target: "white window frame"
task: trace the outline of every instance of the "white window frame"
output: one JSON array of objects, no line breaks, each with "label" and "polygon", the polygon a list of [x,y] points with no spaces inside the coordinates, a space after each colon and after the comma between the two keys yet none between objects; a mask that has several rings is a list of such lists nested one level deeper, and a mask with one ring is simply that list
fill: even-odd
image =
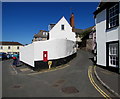
[{"label": "white window frame", "polygon": [[43,32],[43,35],[46,35],[46,32]]},{"label": "white window frame", "polygon": [[46,33],[46,37],[48,35],[47,31]]},{"label": "white window frame", "polygon": [[118,51],[118,44],[116,43],[112,43],[114,44],[109,44],[109,66],[115,67],[119,67],[117,65]]}]

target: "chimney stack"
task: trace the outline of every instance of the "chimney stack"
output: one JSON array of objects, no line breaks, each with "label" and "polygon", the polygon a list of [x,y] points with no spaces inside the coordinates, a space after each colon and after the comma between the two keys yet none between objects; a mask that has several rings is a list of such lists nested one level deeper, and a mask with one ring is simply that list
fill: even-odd
[{"label": "chimney stack", "polygon": [[73,33],[74,31],[75,26],[74,23],[74,14],[72,12],[70,19],[70,24],[72,28]]}]

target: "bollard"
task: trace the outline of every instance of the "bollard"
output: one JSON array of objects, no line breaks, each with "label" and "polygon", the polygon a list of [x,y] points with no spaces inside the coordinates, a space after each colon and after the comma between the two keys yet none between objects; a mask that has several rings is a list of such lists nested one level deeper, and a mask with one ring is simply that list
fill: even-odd
[{"label": "bollard", "polygon": [[48,61],[49,69],[51,69],[52,61]]}]

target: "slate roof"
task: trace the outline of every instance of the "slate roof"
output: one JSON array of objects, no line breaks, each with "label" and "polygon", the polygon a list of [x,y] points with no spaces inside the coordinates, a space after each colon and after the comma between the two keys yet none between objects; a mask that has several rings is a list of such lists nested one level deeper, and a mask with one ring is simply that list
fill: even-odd
[{"label": "slate roof", "polygon": [[35,38],[39,38],[39,37],[43,38],[47,38],[47,35],[43,35],[43,32],[47,32],[49,31],[41,30],[37,33],[39,34],[35,34],[34,37]]},{"label": "slate roof", "polygon": [[20,45],[24,46],[24,45],[18,42],[8,42],[2,41],[1,43],[0,41],[0,45]]},{"label": "slate roof", "polygon": [[[95,10],[93,14],[94,14],[94,17],[96,17],[97,14],[100,13],[103,10],[110,7],[112,5],[119,1],[118,0],[114,0],[115,2],[112,2],[112,0],[106,0],[106,2],[102,2],[105,1],[105,0],[102,0],[99,4],[95,12]],[[107,2],[107,1],[109,1]]]},{"label": "slate roof", "polygon": [[84,29],[74,29],[75,33],[76,33],[80,35],[82,35],[82,37],[83,37],[92,31],[94,31],[91,29],[95,26],[91,26],[91,27]]},{"label": "slate roof", "polygon": [[92,29],[94,26],[91,27],[87,28],[83,30],[82,35],[83,38],[82,39],[88,38],[90,33],[93,31],[96,31]]},{"label": "slate roof", "polygon": [[74,31],[75,33],[80,34],[83,32],[83,31],[84,30],[75,28]]}]

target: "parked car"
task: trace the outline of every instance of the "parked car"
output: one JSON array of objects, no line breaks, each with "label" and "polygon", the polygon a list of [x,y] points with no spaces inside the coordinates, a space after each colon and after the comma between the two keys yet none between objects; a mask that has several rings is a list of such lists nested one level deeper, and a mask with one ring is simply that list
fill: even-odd
[{"label": "parked car", "polygon": [[1,52],[0,55],[0,59],[5,60],[3,59],[7,59],[7,54],[3,52]]},{"label": "parked car", "polygon": [[7,57],[9,59],[11,59],[13,56],[13,54],[9,54],[8,52]]}]

